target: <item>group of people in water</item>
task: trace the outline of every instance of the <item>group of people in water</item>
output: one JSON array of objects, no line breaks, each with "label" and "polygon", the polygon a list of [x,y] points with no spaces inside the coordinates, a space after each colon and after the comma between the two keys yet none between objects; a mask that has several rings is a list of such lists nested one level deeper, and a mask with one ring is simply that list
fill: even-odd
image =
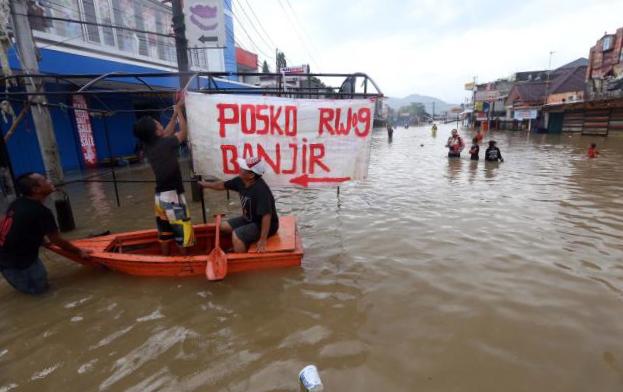
[{"label": "group of people in water", "polygon": [[[45,200],[55,190],[54,186],[44,175],[30,172],[22,175],[16,179],[16,187],[21,196],[10,204],[5,215],[0,222],[0,272],[10,285],[19,291],[30,294],[40,294],[48,289],[47,272],[39,257],[39,250],[46,238],[49,243],[88,259],[90,251],[78,248],[61,237],[52,212],[44,205]],[[170,245],[175,242],[183,255],[195,244],[195,239],[188,206],[184,194],[184,188],[177,153],[181,143],[186,142],[188,131],[183,109],[184,103],[183,98],[175,104],[173,115],[166,127],[152,117],[141,117],[134,126],[134,134],[143,145],[156,181],[154,204],[156,224],[162,255],[168,255],[171,251]],[[266,252],[267,239],[276,233],[279,227],[279,220],[272,191],[262,178],[266,170],[265,163],[256,156],[238,160],[239,176],[227,181],[198,181],[199,187],[216,190],[232,190],[239,193],[243,215],[227,220],[221,224],[220,230],[231,235],[234,252],[246,252],[252,243],[256,243],[257,252]],[[453,129],[446,145],[449,158],[459,158],[466,145],[457,129]],[[484,155],[485,161],[504,162],[502,155],[494,140],[490,140]],[[486,134],[478,131],[473,139],[469,152],[471,160],[479,160],[480,144]],[[587,153],[589,158],[596,158],[600,154],[593,142]],[[388,124],[389,138],[393,133],[393,128]],[[437,126],[433,123],[432,132],[436,134]]]},{"label": "group of people in water", "polygon": [[[463,139],[459,134],[457,129],[452,129],[451,135],[448,139],[446,146],[448,149],[448,158],[460,158],[461,153],[465,147],[465,143]],[[495,140],[490,140],[488,143],[489,145],[485,152],[484,157],[486,161],[493,162],[505,162]],[[472,160],[479,160],[480,147],[479,144],[484,137],[484,132],[478,131],[476,135],[472,140],[472,145],[469,151],[471,161]],[[436,130],[436,124],[433,125],[433,130]]]},{"label": "group of people in water", "polygon": [[[459,134],[457,129],[452,129],[451,135],[448,139],[446,146],[448,149],[448,158],[460,158],[461,153],[465,147],[463,139]],[[491,162],[505,162],[495,140],[489,140],[489,145],[485,152],[485,160]],[[479,160],[479,156],[480,148],[479,144],[484,137],[484,133],[482,131],[478,130],[475,136],[472,140],[472,145],[469,151],[471,161],[472,160]],[[587,152],[587,158],[597,158],[599,154],[596,143],[591,143]],[[436,134],[437,128],[436,123],[432,125],[431,131]]]}]

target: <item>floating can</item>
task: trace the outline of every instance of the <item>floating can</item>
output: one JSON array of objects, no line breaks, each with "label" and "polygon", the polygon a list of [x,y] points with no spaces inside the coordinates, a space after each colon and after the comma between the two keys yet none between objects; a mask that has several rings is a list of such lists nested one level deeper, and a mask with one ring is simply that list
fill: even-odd
[{"label": "floating can", "polygon": [[319,375],[318,370],[315,365],[309,365],[304,367],[299,374],[299,379],[301,383],[307,392],[316,392],[323,391],[323,385]]}]

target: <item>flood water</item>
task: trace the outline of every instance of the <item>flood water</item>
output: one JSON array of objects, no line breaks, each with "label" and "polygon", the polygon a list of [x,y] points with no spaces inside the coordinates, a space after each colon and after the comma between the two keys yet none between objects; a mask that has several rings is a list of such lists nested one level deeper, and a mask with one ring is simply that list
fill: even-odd
[{"label": "flood water", "polygon": [[[530,135],[520,132],[493,132],[506,161],[500,164],[470,161],[466,153],[460,160],[447,160],[444,147],[451,126],[441,126],[434,139],[429,128],[397,128],[391,145],[382,130],[373,135],[369,179],[341,187],[339,198],[334,189],[275,191],[279,213],[297,215],[305,249],[302,267],[231,275],[217,284],[201,278],[167,279],[141,278],[89,269],[42,251],[54,290],[40,298],[26,297],[0,282],[0,391],[298,391],[297,372],[307,364],[316,364],[327,391],[622,391],[623,383],[623,135],[595,138],[577,135]],[[122,208],[116,207],[111,184],[90,183],[68,186],[79,229],[70,235],[77,238],[100,230],[125,231],[152,227],[152,184],[123,184],[120,189]],[[209,215],[219,212],[235,213],[239,205],[235,194],[229,202],[223,193],[207,192]],[[597,142],[603,156],[594,161],[584,158],[590,142]],[[145,178],[147,171],[131,169],[122,178]],[[194,219],[200,221],[200,203],[193,203]]]}]

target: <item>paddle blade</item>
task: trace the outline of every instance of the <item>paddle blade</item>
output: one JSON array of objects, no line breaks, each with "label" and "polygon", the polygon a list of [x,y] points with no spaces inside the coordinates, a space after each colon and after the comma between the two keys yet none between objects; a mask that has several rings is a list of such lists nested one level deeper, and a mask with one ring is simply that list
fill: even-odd
[{"label": "paddle blade", "polygon": [[208,256],[207,260],[206,269],[206,276],[208,280],[220,280],[224,279],[227,274],[227,257],[220,247],[218,248],[214,248]]}]

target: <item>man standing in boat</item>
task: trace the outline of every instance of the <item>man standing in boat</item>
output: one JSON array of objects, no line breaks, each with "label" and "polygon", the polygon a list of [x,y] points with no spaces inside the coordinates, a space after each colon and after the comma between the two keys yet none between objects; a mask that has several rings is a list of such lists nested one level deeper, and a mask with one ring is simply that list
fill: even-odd
[{"label": "man standing in boat", "polygon": [[48,196],[55,191],[54,185],[45,177],[38,173],[26,173],[16,179],[16,186],[21,196],[10,204],[5,215],[0,222],[0,271],[9,284],[21,292],[34,295],[41,294],[48,289],[47,270],[39,258],[39,249],[43,242],[45,237],[53,244],[65,250],[78,254],[84,258],[88,258],[89,251],[76,247],[61,237],[52,212],[43,204]]},{"label": "man standing in boat", "polygon": [[[145,154],[156,178],[155,199],[155,207],[156,221],[161,249],[163,255],[170,255],[170,244],[174,239],[181,250],[186,255],[186,249],[194,245],[195,241],[194,234],[190,218],[190,212],[184,194],[184,188],[178,160],[179,145],[187,139],[187,124],[182,110],[184,102],[182,97],[175,105],[173,114],[165,129],[158,121],[149,116],[142,116],[134,126],[134,135],[142,142]],[[175,125],[177,121],[179,125],[179,131],[175,133]]]},{"label": "man standing in boat", "polygon": [[257,241],[257,252],[265,252],[268,237],[274,235],[279,227],[279,221],[272,192],[262,177],[266,169],[264,161],[257,157],[250,157],[246,159],[238,158],[238,164],[240,168],[239,176],[227,181],[208,182],[204,181],[198,182],[202,187],[215,190],[232,190],[239,193],[242,210],[242,215],[228,220],[221,225],[221,230],[227,233],[232,233],[232,241],[234,248],[234,252],[241,253],[246,252],[251,244]]}]

